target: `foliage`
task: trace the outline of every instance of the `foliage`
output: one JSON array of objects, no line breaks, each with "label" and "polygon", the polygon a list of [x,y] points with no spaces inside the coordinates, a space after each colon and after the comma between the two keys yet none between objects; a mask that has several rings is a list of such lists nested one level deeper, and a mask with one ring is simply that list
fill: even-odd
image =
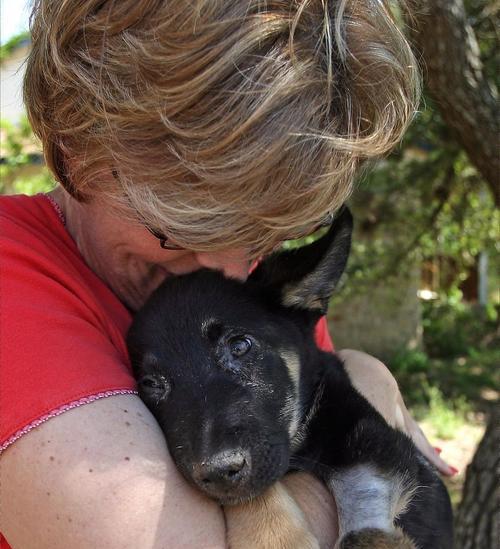
[{"label": "foliage", "polygon": [[[12,191],[17,194],[34,195],[40,193],[46,193],[52,190],[55,185],[53,177],[45,167],[40,167],[39,173],[27,176],[17,176],[12,183]],[[1,185],[0,187],[0,193],[1,191]]]},{"label": "foliage", "polygon": [[424,108],[412,125],[400,149],[374,167],[363,179],[352,201],[357,225],[349,269],[351,291],[356,293],[371,288],[374,281],[386,280],[392,275],[430,258],[445,257],[454,263],[454,279],[450,281],[448,289],[452,291],[458,288],[480,251],[488,251],[494,261],[498,261],[500,234],[500,212],[496,209],[486,186],[461,149],[453,143],[447,130],[431,101],[427,100]]},{"label": "foliage", "polygon": [[34,137],[27,118],[23,117],[16,125],[4,120],[0,120],[0,130],[2,134],[2,162],[0,166],[0,194],[15,193],[34,194],[51,190],[54,186],[54,180],[47,168],[41,164],[42,160],[40,148]]},{"label": "foliage", "polygon": [[3,164],[13,168],[23,165],[29,162],[29,157],[25,150],[26,144],[32,141],[33,134],[28,120],[26,116],[20,119],[18,123],[14,124],[5,119],[0,120],[0,129],[2,132],[2,156]]},{"label": "foliage", "polygon": [[466,422],[471,410],[471,405],[467,401],[463,395],[459,397],[451,403],[443,395],[440,389],[436,386],[431,386],[427,384],[422,387],[428,399],[428,406],[415,408],[413,411],[416,418],[419,419],[427,418],[432,424],[435,430],[435,434],[439,439],[450,440],[454,438],[459,428]]},{"label": "foliage", "polygon": [[456,298],[456,300],[446,300],[436,303],[424,303],[424,341],[425,347],[430,356],[438,358],[446,358],[468,355],[478,349],[483,350],[492,349],[496,347],[500,348],[500,337],[497,308],[491,306],[484,310],[478,307],[468,306]]},{"label": "foliage", "polygon": [[30,40],[30,32],[26,31],[16,35],[12,37],[4,44],[0,45],[0,63],[6,60],[15,49],[20,44],[24,41]]},{"label": "foliage", "polygon": [[[482,251],[487,252],[493,265],[493,273],[500,273],[500,212],[496,210],[489,189],[447,127],[432,100],[425,94],[421,108],[400,147],[392,155],[366,170],[352,201],[356,224],[356,231],[349,269],[350,279],[344,291],[356,293],[371,289],[374,282],[387,281],[392,276],[432,258],[443,257],[453,264],[453,276],[445,290],[449,293],[455,292]],[[493,84],[499,84],[498,57],[498,26],[494,23],[500,12],[500,3],[487,0],[466,0],[466,9],[478,41],[482,63]]]},{"label": "foliage", "polygon": [[397,378],[406,401],[421,415],[425,409],[431,416],[435,412],[441,415],[439,408],[446,407],[459,415],[469,409],[480,410],[486,409],[489,401],[499,399],[500,373],[498,366],[500,362],[500,328],[498,320],[498,310],[492,307],[487,311],[452,300],[435,303],[424,306],[423,317],[425,350],[402,350],[394,356],[390,363],[391,370]]},{"label": "foliage", "polygon": [[497,1],[487,0],[465,0],[465,5],[468,16],[475,33],[479,38],[480,56],[482,61],[487,75],[490,80],[500,84],[500,77],[498,69],[498,65],[500,53],[498,46],[500,28],[498,24],[500,12],[500,5]]}]

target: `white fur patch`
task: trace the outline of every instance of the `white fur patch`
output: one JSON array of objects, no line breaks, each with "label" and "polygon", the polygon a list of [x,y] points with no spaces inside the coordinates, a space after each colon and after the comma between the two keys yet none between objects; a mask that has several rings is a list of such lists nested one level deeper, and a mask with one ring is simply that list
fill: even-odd
[{"label": "white fur patch", "polygon": [[363,464],[354,466],[343,471],[334,473],[329,483],[330,488],[334,494],[338,509],[340,534],[342,536],[352,531],[356,531],[366,528],[373,528],[390,532],[394,531],[394,520],[405,509],[416,489],[409,486],[405,478],[399,477],[390,478],[377,471],[373,465]]}]

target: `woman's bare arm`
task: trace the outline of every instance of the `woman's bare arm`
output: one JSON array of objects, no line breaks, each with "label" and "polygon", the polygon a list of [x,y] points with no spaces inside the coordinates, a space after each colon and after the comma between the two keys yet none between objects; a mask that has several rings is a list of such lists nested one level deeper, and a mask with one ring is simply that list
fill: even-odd
[{"label": "woman's bare arm", "polygon": [[376,358],[359,351],[346,349],[337,353],[344,365],[353,384],[364,397],[377,409],[390,425],[406,433],[410,436],[417,447],[426,457],[443,475],[451,476],[457,472],[441,459],[439,455],[431,445],[416,422],[406,408],[396,380],[386,366]]},{"label": "woman's bare arm", "polygon": [[[113,396],[72,410],[43,424],[14,443],[0,458],[0,481],[2,505],[0,512],[0,528],[14,549],[103,548],[110,549],[145,548],[225,548],[225,527],[223,515],[219,507],[190,487],[178,473],[168,453],[163,436],[154,419],[137,396]],[[419,447],[446,473],[449,468],[438,456],[423,436],[416,430],[403,402],[396,382],[382,362],[361,352],[346,350],[338,352],[355,386],[372,403],[391,425],[410,433]],[[308,475],[301,473],[287,476],[283,481],[302,509],[322,547],[331,547],[337,535],[335,504],[325,487]]]},{"label": "woman's bare arm", "polygon": [[69,411],[48,421],[19,439],[0,456],[0,487],[1,491],[0,528],[13,549],[85,549],[190,548],[225,548],[225,528],[223,515],[219,507],[190,487],[178,473],[167,451],[163,436],[154,419],[136,395],[125,395],[105,398]]}]

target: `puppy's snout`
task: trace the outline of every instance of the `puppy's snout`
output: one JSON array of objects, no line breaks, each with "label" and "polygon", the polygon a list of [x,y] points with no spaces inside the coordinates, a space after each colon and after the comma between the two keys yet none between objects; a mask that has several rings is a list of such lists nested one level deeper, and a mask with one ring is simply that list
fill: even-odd
[{"label": "puppy's snout", "polygon": [[249,452],[240,449],[221,452],[194,466],[194,476],[197,482],[208,490],[219,489],[227,489],[235,486],[244,481],[249,477],[251,466],[251,460]]}]

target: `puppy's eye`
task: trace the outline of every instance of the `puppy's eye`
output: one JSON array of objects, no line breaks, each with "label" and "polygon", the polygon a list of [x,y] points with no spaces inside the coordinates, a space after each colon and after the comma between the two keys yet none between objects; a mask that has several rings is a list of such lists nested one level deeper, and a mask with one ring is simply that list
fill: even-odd
[{"label": "puppy's eye", "polygon": [[229,346],[230,352],[233,357],[238,358],[245,354],[251,349],[252,345],[252,341],[247,337],[235,337],[229,340]]},{"label": "puppy's eye", "polygon": [[146,375],[140,378],[138,382],[140,390],[147,396],[156,400],[157,404],[159,400],[167,398],[171,390],[171,384],[164,376],[158,375]]}]

